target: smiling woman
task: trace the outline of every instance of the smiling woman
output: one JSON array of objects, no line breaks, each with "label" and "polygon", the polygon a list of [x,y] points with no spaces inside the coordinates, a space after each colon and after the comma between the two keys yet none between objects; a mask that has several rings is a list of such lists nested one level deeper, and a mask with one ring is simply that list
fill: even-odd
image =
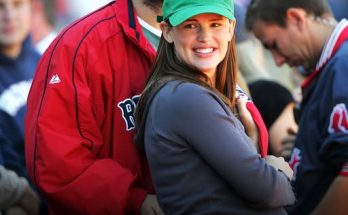
[{"label": "smiling woman", "polygon": [[162,36],[154,65],[144,91],[137,105],[137,144],[146,151],[159,203],[166,214],[285,214],[283,206],[292,204],[295,199],[289,180],[292,176],[292,171],[283,159],[271,156],[261,159],[249,137],[245,133],[243,116],[250,114],[247,109],[235,100],[237,87],[236,82],[237,65],[234,38],[235,21],[233,11],[233,2],[229,0],[207,0],[203,2],[199,0],[165,0],[163,6],[163,17],[159,18],[161,22]]},{"label": "smiling woman", "polygon": [[234,30],[235,21],[217,14],[209,13],[207,14],[202,14],[194,16],[186,20],[175,28],[173,28],[166,22],[162,22],[162,31],[167,42],[174,43],[175,51],[179,59],[183,62],[194,67],[204,73],[210,80],[211,84],[215,84],[216,75],[215,71],[218,65],[224,58],[227,52],[228,44],[232,39]]}]

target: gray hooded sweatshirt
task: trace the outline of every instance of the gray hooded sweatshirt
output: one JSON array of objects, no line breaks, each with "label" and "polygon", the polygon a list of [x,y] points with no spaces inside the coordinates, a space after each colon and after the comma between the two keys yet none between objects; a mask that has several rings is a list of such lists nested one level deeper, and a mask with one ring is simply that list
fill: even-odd
[{"label": "gray hooded sweatshirt", "polygon": [[145,109],[145,119],[139,127],[138,135],[136,139],[137,143],[144,146],[149,163],[158,200],[166,215],[188,214],[193,215],[225,215],[251,215],[255,214],[262,215],[287,214],[283,207],[294,203],[295,197],[288,178],[281,172],[266,163],[260,156],[245,133],[243,126],[221,99],[214,92],[195,84],[176,81],[170,81],[159,90]]}]

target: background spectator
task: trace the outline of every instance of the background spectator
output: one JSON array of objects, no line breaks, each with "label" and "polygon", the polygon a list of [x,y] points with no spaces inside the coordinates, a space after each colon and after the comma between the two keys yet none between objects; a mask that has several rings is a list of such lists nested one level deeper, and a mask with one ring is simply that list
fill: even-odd
[{"label": "background spectator", "polygon": [[289,160],[292,148],[294,144],[295,137],[298,127],[295,121],[293,109],[294,109],[295,102],[290,91],[286,88],[280,84],[274,81],[266,80],[259,80],[247,85],[249,86],[250,94],[254,103],[258,108],[267,127],[269,132],[269,154],[277,156],[281,156],[288,160]]},{"label": "background spectator", "polygon": [[[19,161],[23,169],[15,171],[21,176],[25,176],[24,145],[24,117],[26,110],[27,97],[35,69],[40,56],[36,51],[31,42],[29,35],[31,19],[31,0],[22,0],[18,2],[14,0],[1,0],[0,15],[0,102],[0,128],[4,131],[0,134],[7,136],[5,138],[9,140],[19,156]],[[5,166],[8,164],[10,157],[4,160]]]},{"label": "background spectator", "polygon": [[31,34],[32,40],[36,47],[39,53],[42,54],[54,39],[57,34],[55,30],[55,21],[56,17],[55,12],[56,8],[55,7],[56,5],[55,0],[32,0],[32,21]]}]

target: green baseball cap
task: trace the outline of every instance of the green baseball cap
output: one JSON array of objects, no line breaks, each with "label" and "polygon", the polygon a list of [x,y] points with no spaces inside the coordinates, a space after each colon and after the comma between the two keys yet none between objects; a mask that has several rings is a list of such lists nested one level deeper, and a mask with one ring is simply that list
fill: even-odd
[{"label": "green baseball cap", "polygon": [[156,17],[158,22],[165,21],[169,20],[169,21],[172,26],[176,26],[180,24],[189,18],[199,14],[206,13],[211,13],[218,14],[232,20],[234,19],[234,7],[233,0],[164,0],[162,8],[163,10],[163,16]]}]

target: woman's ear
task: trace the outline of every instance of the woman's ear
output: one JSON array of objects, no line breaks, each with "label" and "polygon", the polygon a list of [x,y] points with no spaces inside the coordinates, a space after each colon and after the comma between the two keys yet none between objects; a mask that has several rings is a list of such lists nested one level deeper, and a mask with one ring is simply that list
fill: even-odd
[{"label": "woman's ear", "polygon": [[162,31],[162,33],[165,39],[168,43],[173,43],[173,41],[172,37],[170,33],[171,27],[167,22],[162,21],[160,24],[160,27]]},{"label": "woman's ear", "polygon": [[235,20],[230,20],[229,27],[228,41],[231,41],[234,35],[234,33],[236,22]]}]

